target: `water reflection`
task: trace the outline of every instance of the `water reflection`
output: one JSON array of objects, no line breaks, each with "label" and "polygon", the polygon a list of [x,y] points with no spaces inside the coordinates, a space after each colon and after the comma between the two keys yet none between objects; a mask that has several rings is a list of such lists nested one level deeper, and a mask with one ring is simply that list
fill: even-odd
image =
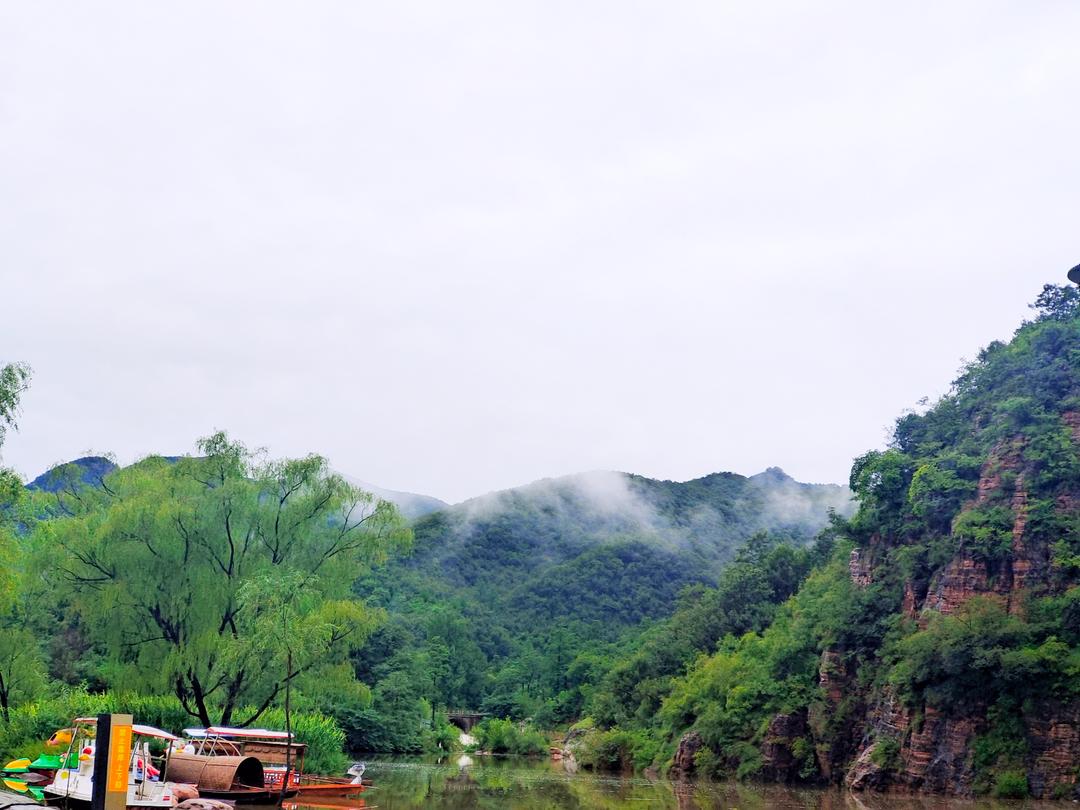
[{"label": "water reflection", "polygon": [[1070,803],[978,801],[857,795],[837,790],[803,790],[732,783],[701,782],[677,785],[665,780],[651,780],[641,777],[607,777],[585,773],[569,774],[560,763],[505,759],[457,757],[440,762],[420,759],[389,759],[369,761],[367,773],[375,783],[361,799],[319,800],[318,804],[303,802],[287,810],[411,810],[419,807],[440,810],[575,810],[587,808],[591,810],[711,810],[716,807],[743,810],[1016,810],[1025,806],[1045,810],[1074,806]]}]

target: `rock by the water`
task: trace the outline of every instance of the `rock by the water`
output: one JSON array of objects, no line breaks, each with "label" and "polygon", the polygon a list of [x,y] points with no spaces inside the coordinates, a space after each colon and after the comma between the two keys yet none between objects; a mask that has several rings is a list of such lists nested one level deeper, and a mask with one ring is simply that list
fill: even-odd
[{"label": "rock by the water", "polygon": [[695,771],[695,756],[704,746],[704,741],[699,732],[691,731],[682,736],[668,776],[674,779],[681,779],[689,777]]},{"label": "rock by the water", "polygon": [[177,783],[170,783],[170,788],[177,803],[199,798],[199,793],[196,785]]},{"label": "rock by the water", "polygon": [[845,783],[850,790],[878,789],[882,787],[886,776],[883,768],[873,762],[873,755],[878,743],[874,743],[865,749],[851,766],[845,778]]},{"label": "rock by the water", "polygon": [[185,800],[176,805],[177,810],[235,810],[232,804],[223,801],[201,798],[194,798]]}]

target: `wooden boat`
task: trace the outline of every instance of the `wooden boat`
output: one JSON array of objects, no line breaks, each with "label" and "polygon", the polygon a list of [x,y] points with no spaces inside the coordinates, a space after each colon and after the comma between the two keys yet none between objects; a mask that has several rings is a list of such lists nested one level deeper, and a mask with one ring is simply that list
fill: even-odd
[{"label": "wooden boat", "polygon": [[[370,783],[364,784],[362,776],[364,768],[363,763],[355,763],[345,777],[321,777],[303,773],[307,744],[294,742],[287,732],[262,729],[248,729],[217,726],[212,726],[205,729],[191,728],[183,731],[189,742],[183,749],[184,756],[214,757],[253,757],[259,760],[263,769],[262,785],[274,800],[280,795],[282,784],[286,784],[286,797],[307,796],[345,797],[359,795]],[[199,781],[200,795],[217,799],[214,787],[204,791],[203,782]],[[230,795],[220,797],[236,800],[244,800]]]},{"label": "wooden boat", "polygon": [[[175,803],[174,786],[165,781],[169,765],[168,746],[180,740],[176,736],[149,726],[133,724],[131,755],[128,766],[129,776],[127,807],[145,810],[174,807]],[[95,759],[96,718],[77,718],[73,724],[67,750],[61,757],[52,779],[41,786],[44,800],[51,805],[67,808],[90,808]],[[150,745],[152,740],[160,741],[166,748],[166,756],[157,758],[162,768],[155,767]]]},{"label": "wooden boat", "polygon": [[350,768],[351,777],[323,777],[307,775],[303,775],[297,789],[300,798],[343,797],[357,796],[372,784],[369,780],[364,780],[362,776],[363,770],[353,775]]},{"label": "wooden boat", "polygon": [[190,753],[181,749],[170,756],[170,773],[174,779],[196,786],[200,798],[228,801],[243,804],[270,803],[278,797],[266,786],[262,764],[256,757]]}]

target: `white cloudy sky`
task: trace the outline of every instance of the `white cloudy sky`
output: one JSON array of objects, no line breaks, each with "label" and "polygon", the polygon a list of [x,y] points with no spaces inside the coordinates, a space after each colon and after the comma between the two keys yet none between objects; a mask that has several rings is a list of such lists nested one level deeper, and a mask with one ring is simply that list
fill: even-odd
[{"label": "white cloudy sky", "polygon": [[89,450],[114,452],[122,463],[152,452],[182,453],[217,426],[280,455],[321,451],[341,470],[370,481],[453,500],[551,475],[600,467],[682,480],[725,468],[749,474],[777,464],[804,481],[845,481],[852,456],[883,443],[891,420],[924,395],[940,395],[966,355],[1012,332],[1040,287],[1080,261],[1080,4],[1069,0],[914,2],[250,2],[34,2],[0,4],[0,361],[25,360],[36,371],[20,426],[4,446],[4,462],[28,476]]}]

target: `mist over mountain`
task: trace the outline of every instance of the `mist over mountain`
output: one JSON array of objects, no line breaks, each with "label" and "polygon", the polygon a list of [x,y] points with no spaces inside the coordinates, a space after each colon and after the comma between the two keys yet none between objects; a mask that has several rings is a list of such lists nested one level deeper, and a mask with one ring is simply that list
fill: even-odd
[{"label": "mist over mountain", "polygon": [[845,486],[799,483],[775,466],[751,478],[724,471],[686,482],[662,481],[620,472],[593,471],[544,480],[474,498],[416,521],[416,551],[408,565],[437,570],[457,584],[471,584],[517,570],[563,562],[595,546],[632,543],[689,560],[708,575],[716,573],[744,540],[759,531],[777,532],[797,540],[808,540],[827,523],[830,510],[846,516],[852,509],[851,494]]},{"label": "mist over mountain", "polygon": [[393,503],[406,518],[412,520],[447,507],[447,503],[435,497],[409,492],[393,490],[378,486],[343,473],[338,473],[349,483],[375,495],[379,498]]}]

